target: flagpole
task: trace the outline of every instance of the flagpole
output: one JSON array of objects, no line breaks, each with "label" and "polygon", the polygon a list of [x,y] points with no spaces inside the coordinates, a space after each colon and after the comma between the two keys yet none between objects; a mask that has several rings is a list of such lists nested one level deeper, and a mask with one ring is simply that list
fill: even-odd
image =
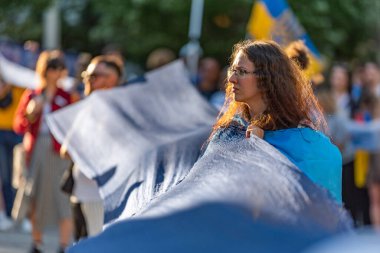
[{"label": "flagpole", "polygon": [[60,48],[61,33],[60,14],[59,4],[59,0],[53,0],[51,6],[46,10],[45,11],[43,17],[43,48],[48,49],[53,49]]},{"label": "flagpole", "polygon": [[200,47],[199,40],[201,35],[204,4],[204,0],[192,0],[190,20],[189,29],[189,42],[180,50],[185,52],[185,58],[189,72],[191,77],[195,77],[197,73],[198,69],[198,63],[200,56],[202,52],[202,48]]}]

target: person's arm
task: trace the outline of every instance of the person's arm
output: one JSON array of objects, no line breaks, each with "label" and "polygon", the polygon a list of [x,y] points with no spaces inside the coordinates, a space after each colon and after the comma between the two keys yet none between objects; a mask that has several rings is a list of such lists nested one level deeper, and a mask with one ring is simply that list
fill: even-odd
[{"label": "person's arm", "polygon": [[30,122],[33,123],[37,120],[38,116],[42,113],[43,107],[46,101],[46,99],[44,95],[39,95],[34,97],[29,101],[29,102],[26,108],[26,115],[25,115]]},{"label": "person's arm", "polygon": [[69,154],[67,149],[67,145],[63,144],[62,143],[60,150],[60,156],[63,160],[64,159],[72,160]]},{"label": "person's arm", "polygon": [[42,110],[43,102],[42,102],[40,97],[34,96],[32,91],[30,90],[26,90],[23,94],[20,100],[18,107],[16,111],[14,120],[13,125],[13,129],[16,133],[20,134],[24,134],[28,129],[30,125],[31,124],[36,120],[39,114]]}]

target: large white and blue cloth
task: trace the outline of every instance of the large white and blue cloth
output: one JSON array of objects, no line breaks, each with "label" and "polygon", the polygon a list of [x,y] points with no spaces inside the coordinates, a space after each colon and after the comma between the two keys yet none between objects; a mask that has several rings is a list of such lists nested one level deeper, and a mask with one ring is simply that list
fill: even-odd
[{"label": "large white and blue cloth", "polygon": [[315,184],[282,154],[265,141],[255,137],[245,139],[245,131],[232,127],[224,130],[212,139],[204,153],[181,182],[168,191],[156,197],[129,219],[110,225],[101,235],[80,242],[69,250],[70,253],[87,252],[209,252],[301,252],[310,246],[334,235],[350,230],[351,222],[346,213],[330,196],[328,192]]},{"label": "large white and blue cloth", "polygon": [[105,223],[120,219],[128,218],[148,203],[156,196],[170,189],[185,177],[199,156],[199,151],[203,143],[210,134],[217,112],[206,100],[202,98],[188,80],[185,68],[181,62],[176,62],[162,69],[148,73],[145,77],[146,82],[133,84],[128,86],[105,91],[97,91],[82,101],[57,112],[48,118],[48,123],[56,139],[65,145],[73,160],[87,177],[95,179],[98,185],[100,194],[104,201],[105,207]]},{"label": "large white and blue cloth", "polygon": [[245,127],[232,125],[228,128],[219,131],[208,143],[207,148],[199,159],[200,147],[208,138],[217,113],[197,92],[189,82],[183,65],[177,62],[146,75],[146,84],[98,92],[81,102],[56,113],[49,118],[49,124],[54,135],[67,146],[70,154],[85,175],[96,180],[105,206],[105,218],[107,225],[104,231],[97,236],[81,241],[69,249],[68,253],[136,252],[300,252],[312,244],[330,236],[351,229],[351,221],[344,209],[336,202],[326,190],[316,184],[285,156],[267,141],[255,137],[245,139]]}]

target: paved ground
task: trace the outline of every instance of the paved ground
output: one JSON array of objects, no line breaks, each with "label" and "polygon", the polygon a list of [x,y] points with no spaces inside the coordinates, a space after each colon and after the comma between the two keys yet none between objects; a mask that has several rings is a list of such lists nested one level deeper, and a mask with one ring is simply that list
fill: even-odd
[{"label": "paved ground", "polygon": [[[0,231],[0,253],[29,253],[30,248],[32,240],[31,239],[31,234],[29,233],[22,232],[20,228],[14,228],[8,231]],[[47,230],[44,234],[44,253],[56,253],[58,248],[58,233],[57,229],[52,228]]]}]

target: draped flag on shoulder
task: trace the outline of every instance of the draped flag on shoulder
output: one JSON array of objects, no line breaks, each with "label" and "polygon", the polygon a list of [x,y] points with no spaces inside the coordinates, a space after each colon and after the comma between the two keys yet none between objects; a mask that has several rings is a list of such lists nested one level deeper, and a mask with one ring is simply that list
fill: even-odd
[{"label": "draped flag on shoulder", "polygon": [[323,64],[321,56],[308,35],[302,26],[299,22],[287,3],[286,0],[259,0],[254,4],[247,27],[247,33],[249,37],[256,39],[272,39],[282,46],[286,46],[291,42],[297,40],[303,40],[310,52],[310,65],[306,72],[308,76],[320,73],[323,68]]}]

